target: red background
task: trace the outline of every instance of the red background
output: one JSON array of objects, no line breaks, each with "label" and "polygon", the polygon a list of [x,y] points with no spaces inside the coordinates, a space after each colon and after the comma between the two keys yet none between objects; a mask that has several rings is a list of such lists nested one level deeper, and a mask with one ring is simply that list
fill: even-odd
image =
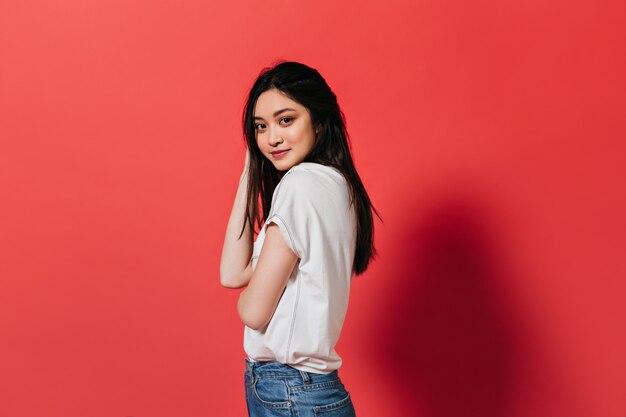
[{"label": "red background", "polygon": [[338,350],[345,360],[340,374],[353,396],[358,416],[489,417],[514,416],[626,416],[625,257],[625,50],[624,7],[620,1],[300,1],[121,1],[66,0],[54,2],[24,0],[0,3],[0,415],[7,417],[244,416],[242,325],[235,312],[238,292],[219,287],[218,265],[223,235],[245,156],[239,121],[246,92],[261,68],[280,58],[299,60],[319,69],[334,89],[347,116],[357,167],[384,222],[376,221],[376,242],[381,257],[353,285],[350,308]]}]

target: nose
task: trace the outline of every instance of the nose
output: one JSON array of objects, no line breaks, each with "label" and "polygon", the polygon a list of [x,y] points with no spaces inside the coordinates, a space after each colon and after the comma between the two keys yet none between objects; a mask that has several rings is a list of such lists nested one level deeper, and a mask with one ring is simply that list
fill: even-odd
[{"label": "nose", "polygon": [[270,135],[270,136],[269,144],[272,146],[276,146],[283,142],[283,139],[279,132],[274,129],[273,129]]}]

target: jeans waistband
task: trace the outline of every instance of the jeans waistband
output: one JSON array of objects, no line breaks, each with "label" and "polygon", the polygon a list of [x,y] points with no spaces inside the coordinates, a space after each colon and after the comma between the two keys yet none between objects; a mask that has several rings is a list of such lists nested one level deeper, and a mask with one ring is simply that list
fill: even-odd
[{"label": "jeans waistband", "polygon": [[[250,373],[253,377],[273,376],[296,377],[301,377],[304,384],[309,384],[316,375],[305,371],[299,370],[288,365],[275,361],[262,361],[254,362],[245,357],[246,367],[246,371]],[[328,374],[323,375],[329,377],[333,374],[337,374],[336,370]]]},{"label": "jeans waistband", "polygon": [[246,368],[254,374],[257,375],[269,374],[276,375],[278,374],[288,376],[296,376],[300,375],[300,371],[297,369],[285,364],[281,363],[277,361],[252,361],[245,357],[246,364]]}]

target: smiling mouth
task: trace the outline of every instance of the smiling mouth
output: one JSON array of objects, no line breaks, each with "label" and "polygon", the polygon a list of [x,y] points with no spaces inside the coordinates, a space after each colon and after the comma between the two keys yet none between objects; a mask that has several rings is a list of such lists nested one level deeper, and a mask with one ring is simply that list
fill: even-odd
[{"label": "smiling mouth", "polygon": [[289,151],[287,150],[283,150],[285,151],[281,151],[271,152],[271,155],[275,157],[280,157],[287,153]]}]

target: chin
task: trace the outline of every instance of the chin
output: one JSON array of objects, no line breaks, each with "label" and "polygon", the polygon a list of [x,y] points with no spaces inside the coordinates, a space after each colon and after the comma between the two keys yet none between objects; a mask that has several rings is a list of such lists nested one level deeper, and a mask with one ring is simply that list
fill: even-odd
[{"label": "chin", "polygon": [[286,163],[282,163],[278,162],[280,163],[275,163],[273,164],[275,168],[279,171],[287,171],[295,165],[296,164]]}]

